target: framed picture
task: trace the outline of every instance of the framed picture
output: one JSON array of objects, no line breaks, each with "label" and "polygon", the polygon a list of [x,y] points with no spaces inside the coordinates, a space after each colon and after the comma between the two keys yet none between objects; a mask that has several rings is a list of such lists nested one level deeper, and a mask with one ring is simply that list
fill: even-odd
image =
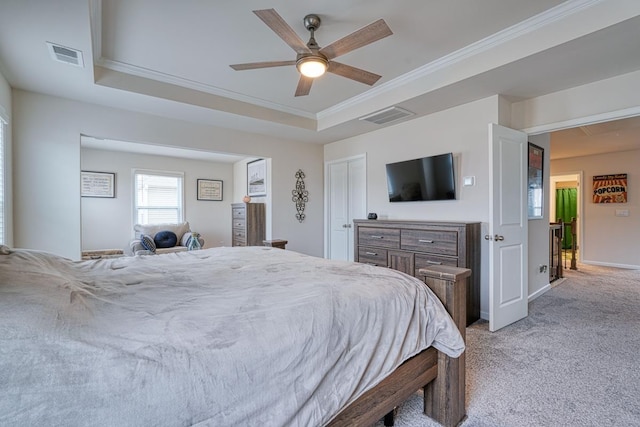
[{"label": "framed picture", "polygon": [[264,159],[254,161],[247,163],[247,170],[248,196],[254,197],[255,196],[266,196],[267,181],[266,176],[266,160]]},{"label": "framed picture", "polygon": [[528,219],[539,219],[543,218],[543,167],[544,149],[529,142],[528,153],[528,184],[527,188],[528,194]]},{"label": "framed picture", "polygon": [[613,174],[593,176],[593,203],[627,203],[627,173],[620,173],[618,174]]},{"label": "framed picture", "polygon": [[111,198],[115,198],[115,173],[88,171],[81,171],[81,197]]},{"label": "framed picture", "polygon": [[223,181],[221,180],[197,179],[197,200],[212,201],[223,201]]}]

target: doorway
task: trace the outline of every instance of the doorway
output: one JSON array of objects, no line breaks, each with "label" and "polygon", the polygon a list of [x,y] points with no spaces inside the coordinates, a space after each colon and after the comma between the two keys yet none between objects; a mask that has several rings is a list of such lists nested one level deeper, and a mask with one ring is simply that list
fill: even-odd
[{"label": "doorway", "polygon": [[[579,247],[582,241],[582,182],[582,172],[576,172],[567,174],[551,176],[550,183],[550,211],[549,216],[552,223],[561,220],[564,224],[564,228],[562,231],[562,240],[560,246],[561,260],[564,268],[570,264],[575,266],[575,260],[571,262],[573,244],[575,243],[575,248],[578,259],[580,255]],[[575,217],[576,223],[572,228],[572,221]],[[575,230],[575,238],[573,235],[573,230]]]}]

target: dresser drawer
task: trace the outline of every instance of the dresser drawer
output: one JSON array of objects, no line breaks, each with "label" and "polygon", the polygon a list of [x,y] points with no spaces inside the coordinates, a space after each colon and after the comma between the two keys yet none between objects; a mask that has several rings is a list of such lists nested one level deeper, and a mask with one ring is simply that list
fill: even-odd
[{"label": "dresser drawer", "polygon": [[235,229],[239,229],[244,230],[246,227],[246,221],[244,217],[242,218],[235,218],[235,216],[232,220],[232,227]]},{"label": "dresser drawer", "polygon": [[234,220],[237,219],[245,219],[246,217],[246,209],[243,207],[237,207],[239,208],[234,207],[233,209],[232,207],[232,217]]},{"label": "dresser drawer", "polygon": [[373,246],[396,249],[400,248],[400,230],[396,229],[392,229],[369,227],[360,227],[358,230],[358,244],[365,246]]},{"label": "dresser drawer", "polygon": [[387,257],[388,253],[386,249],[375,248],[369,247],[358,247],[358,261],[362,263],[379,266],[387,267],[388,265]]},{"label": "dresser drawer", "polygon": [[414,277],[420,277],[418,270],[422,268],[426,268],[431,266],[440,265],[458,267],[458,259],[454,257],[447,257],[435,255],[421,254],[415,254],[415,268]]},{"label": "dresser drawer", "polygon": [[457,256],[458,252],[457,241],[458,243],[458,233],[454,231],[422,230],[415,230],[410,229],[406,230],[401,230],[401,249],[419,252],[424,252],[443,255]]}]

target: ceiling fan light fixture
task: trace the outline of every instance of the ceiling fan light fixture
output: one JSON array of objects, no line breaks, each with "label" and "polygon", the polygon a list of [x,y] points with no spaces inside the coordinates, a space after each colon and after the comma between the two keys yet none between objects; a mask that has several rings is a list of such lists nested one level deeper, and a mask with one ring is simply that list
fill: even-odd
[{"label": "ceiling fan light fixture", "polygon": [[311,78],[316,78],[322,76],[326,71],[328,67],[328,61],[323,57],[313,55],[315,56],[306,56],[301,58],[297,61],[296,66],[299,72],[304,76]]}]

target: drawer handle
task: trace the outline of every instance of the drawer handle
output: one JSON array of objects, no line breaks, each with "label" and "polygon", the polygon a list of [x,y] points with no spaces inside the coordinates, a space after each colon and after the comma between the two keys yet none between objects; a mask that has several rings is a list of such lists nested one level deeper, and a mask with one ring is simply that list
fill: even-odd
[{"label": "drawer handle", "polygon": [[421,243],[434,243],[434,241],[432,240],[422,239],[417,240]]},{"label": "drawer handle", "polygon": [[377,239],[383,239],[384,237],[385,236],[371,235],[370,238]]},{"label": "drawer handle", "polygon": [[366,252],[366,255],[377,256],[378,254],[374,252]]},{"label": "drawer handle", "polygon": [[436,265],[442,265],[442,262],[439,262],[427,260],[427,264]]}]

